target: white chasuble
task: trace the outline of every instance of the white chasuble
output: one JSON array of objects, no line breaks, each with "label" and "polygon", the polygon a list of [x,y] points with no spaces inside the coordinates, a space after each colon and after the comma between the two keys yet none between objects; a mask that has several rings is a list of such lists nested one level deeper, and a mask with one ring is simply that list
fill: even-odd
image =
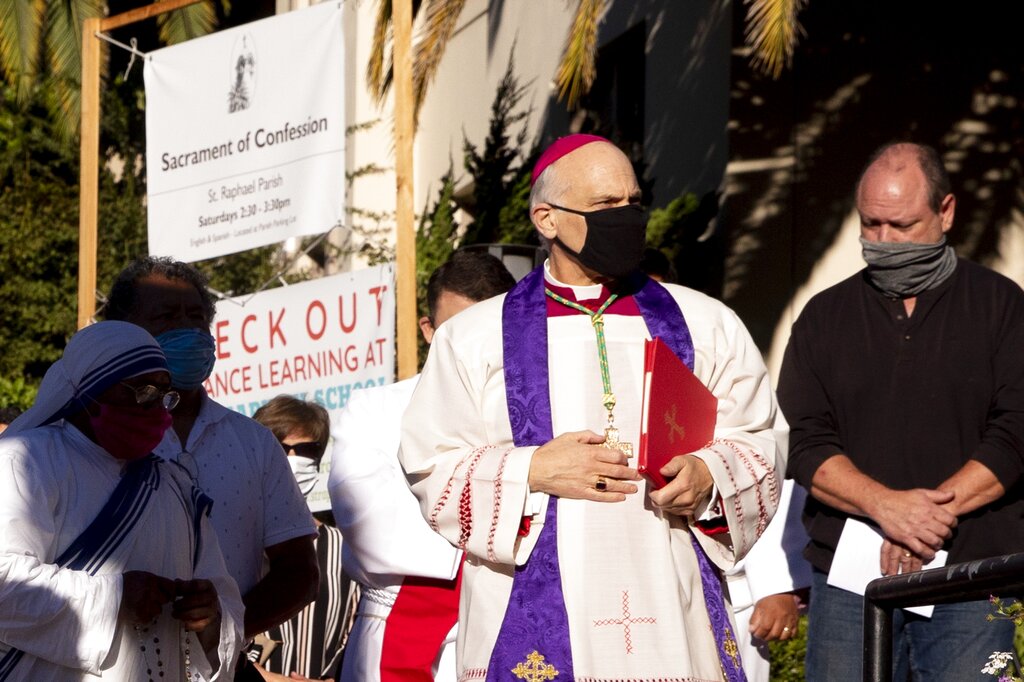
[{"label": "white chasuble", "polygon": [[[479,304],[452,318],[437,330],[422,377],[403,421],[402,460],[427,521],[454,544],[466,549],[458,649],[459,680],[484,679],[512,587],[514,568],[528,561],[544,519],[548,495],[530,492],[526,483],[534,447],[514,447],[507,409],[501,326],[503,296]],[[558,500],[557,545],[575,679],[581,682],[629,680],[639,682],[723,679],[689,530],[684,519],[655,510],[648,498],[649,484],[641,480],[640,491],[618,504],[565,499]],[[719,302],[686,288],[666,285],[687,320],[695,351],[695,374],[719,399],[715,441],[696,453],[711,471],[730,533],[713,536],[694,531],[712,562],[724,571],[746,553],[776,510],[784,465],[785,430],[760,353],[735,314]],[[595,335],[588,316],[548,317],[548,359],[553,435],[585,430],[603,433],[606,419]],[[638,445],[646,326],[641,316],[604,314],[612,386],[617,399],[615,419],[622,441]],[[596,292],[577,291],[577,299],[596,298]],[[510,671],[497,679],[528,679]],[[524,670],[544,664],[524,659]]]}]

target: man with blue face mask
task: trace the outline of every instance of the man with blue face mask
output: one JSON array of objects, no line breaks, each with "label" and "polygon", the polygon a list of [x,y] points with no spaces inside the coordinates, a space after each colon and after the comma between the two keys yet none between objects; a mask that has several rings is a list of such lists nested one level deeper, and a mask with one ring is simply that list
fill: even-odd
[{"label": "man with blue face mask", "polygon": [[[811,540],[804,553],[814,568],[810,603],[807,666],[809,681],[861,678],[862,596],[829,584],[829,575],[849,518],[871,521],[882,536],[877,575],[914,572],[946,548],[949,564],[1000,555],[1024,546],[1024,504],[1019,489],[1024,459],[1024,294],[1015,283],[974,263],[959,259],[944,237],[952,226],[956,202],[940,158],[933,148],[911,144],[891,144],[875,153],[858,183],[856,199],[866,269],[812,298],[794,325],[780,375],[779,399],[791,426],[790,475],[809,491],[804,518]],[[1011,651],[1013,628],[1011,622],[987,622],[988,602],[937,605],[930,619],[898,610],[895,619],[894,680],[953,680],[988,679],[980,670],[993,651]]]},{"label": "man with blue face mask", "polygon": [[181,396],[172,414],[174,424],[154,451],[159,457],[180,462],[215,503],[213,520],[229,571],[238,584],[245,604],[245,635],[251,637],[290,618],[315,597],[318,584],[318,568],[313,542],[316,532],[310,512],[274,435],[262,425],[209,399],[203,387],[215,360],[215,343],[209,332],[215,310],[204,276],[191,265],[151,256],[134,262],[118,275],[107,300],[106,317],[135,323],[152,334],[166,354],[172,385]]},{"label": "man with blue face mask", "polygon": [[[775,474],[784,430],[761,356],[737,316],[719,302],[681,286],[657,284],[637,271],[644,252],[646,220],[637,180],[628,158],[608,140],[592,135],[572,135],[552,143],[534,167],[529,217],[550,248],[550,258],[507,293],[471,307],[437,328],[424,369],[402,423],[401,460],[429,525],[466,553],[462,579],[458,646],[460,679],[655,680],[740,680],[742,676],[734,632],[723,597],[720,572],[744,555],[767,524],[778,503],[779,483]],[[719,400],[714,439],[698,450],[663,453],[669,461],[659,472],[672,481],[656,491],[639,478],[633,448],[640,436],[645,340],[659,336]]]}]

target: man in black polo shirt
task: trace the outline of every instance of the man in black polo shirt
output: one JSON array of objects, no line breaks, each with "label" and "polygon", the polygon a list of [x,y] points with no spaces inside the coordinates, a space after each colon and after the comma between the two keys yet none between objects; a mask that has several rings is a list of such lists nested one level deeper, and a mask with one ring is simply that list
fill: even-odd
[{"label": "man in black polo shirt", "polygon": [[[954,221],[955,199],[938,155],[931,147],[895,143],[876,152],[859,181],[856,198],[866,269],[813,298],[794,325],[783,363],[778,397],[792,430],[788,474],[810,491],[804,515],[811,541],[804,554],[815,568],[810,603],[807,666],[808,681],[861,679],[862,596],[825,584],[845,521],[852,516],[877,525],[885,537],[878,560],[884,574],[919,570],[941,548],[949,550],[948,564],[1019,551],[1024,545],[1024,503],[1020,481],[1024,466],[1024,293],[1015,283],[974,263],[958,259],[944,237]],[[1012,623],[985,621],[990,606],[985,601],[937,606],[930,619],[898,610],[895,619],[894,680],[954,680],[989,679],[980,672],[992,651],[1011,651]]]}]

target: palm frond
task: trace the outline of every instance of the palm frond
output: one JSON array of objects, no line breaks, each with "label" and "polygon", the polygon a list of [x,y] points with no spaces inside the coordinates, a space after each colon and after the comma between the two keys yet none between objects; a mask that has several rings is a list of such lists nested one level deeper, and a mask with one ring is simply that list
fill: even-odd
[{"label": "palm frond", "polygon": [[579,0],[572,26],[566,40],[566,46],[556,76],[556,83],[559,89],[559,99],[566,98],[566,104],[570,109],[575,108],[581,96],[587,92],[592,85],[596,74],[597,28],[606,6],[608,0]]},{"label": "palm frond", "polygon": [[106,8],[104,0],[62,0],[45,2],[45,39],[47,59],[50,73],[60,75],[69,74],[77,82],[80,74],[82,35],[82,28],[84,19],[103,16]]},{"label": "palm frond", "polygon": [[390,46],[392,30],[391,24],[392,16],[392,7],[391,0],[378,0],[378,9],[374,27],[374,31],[366,75],[367,85],[371,95],[378,104],[382,103],[391,80],[384,75],[391,71]]},{"label": "palm frond", "polygon": [[59,132],[68,139],[73,137],[80,119],[80,99],[82,27],[84,19],[103,15],[104,7],[103,0],[65,0],[47,3],[45,19],[45,49],[48,69],[47,86],[47,101],[50,111],[58,125]]},{"label": "palm frond", "polygon": [[40,40],[44,10],[43,0],[1,0],[0,5],[0,69],[5,80],[15,89],[19,101],[25,102],[37,75],[40,61]]},{"label": "palm frond", "polygon": [[465,0],[427,0],[425,23],[422,34],[416,45],[413,63],[413,85],[416,117],[425,98],[426,90],[435,76],[443,55],[457,24],[458,19],[465,5]]},{"label": "palm frond", "polygon": [[157,21],[160,39],[163,43],[168,45],[180,43],[193,38],[209,34],[216,28],[217,20],[215,5],[209,0],[202,2],[158,16]]},{"label": "palm frond", "polygon": [[804,31],[797,18],[798,13],[806,6],[807,0],[746,0],[749,5],[746,19],[745,36],[747,45],[752,49],[751,62],[753,67],[774,78],[778,78],[784,69],[791,66],[796,46]]},{"label": "palm frond", "polygon": [[79,86],[80,78],[76,77],[73,82],[69,82],[64,78],[50,75],[43,83],[43,99],[47,110],[60,140],[69,144],[74,141],[79,131],[81,104],[81,91]]}]

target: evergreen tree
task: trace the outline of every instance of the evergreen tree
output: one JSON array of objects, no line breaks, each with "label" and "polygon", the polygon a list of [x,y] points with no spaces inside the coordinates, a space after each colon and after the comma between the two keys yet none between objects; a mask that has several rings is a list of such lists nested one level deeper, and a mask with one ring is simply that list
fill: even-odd
[{"label": "evergreen tree", "polygon": [[[536,153],[523,153],[527,138],[530,110],[519,110],[519,106],[527,91],[527,87],[519,85],[514,73],[514,60],[511,55],[506,70],[496,92],[491,108],[489,131],[481,153],[464,135],[464,166],[473,179],[473,204],[470,208],[475,220],[467,229],[462,245],[498,242],[513,243],[530,240],[534,232],[528,214],[529,176]],[[517,125],[520,131],[513,137],[512,131]]]},{"label": "evergreen tree", "polygon": [[58,357],[75,324],[75,297],[77,277],[78,162],[56,139],[45,115],[36,105],[23,112],[14,105],[13,92],[4,86],[0,103],[0,348],[0,374],[12,379],[24,374],[40,378],[48,365]]},{"label": "evergreen tree", "polygon": [[[457,247],[457,224],[453,215],[457,207],[454,200],[454,182],[453,171],[451,166],[441,180],[441,186],[433,208],[422,215],[418,227],[416,237],[416,277],[417,307],[420,316],[427,316],[429,312],[427,302],[427,284],[433,271],[447,260]],[[417,337],[420,366],[425,361],[427,348],[426,344],[422,337]]]}]

